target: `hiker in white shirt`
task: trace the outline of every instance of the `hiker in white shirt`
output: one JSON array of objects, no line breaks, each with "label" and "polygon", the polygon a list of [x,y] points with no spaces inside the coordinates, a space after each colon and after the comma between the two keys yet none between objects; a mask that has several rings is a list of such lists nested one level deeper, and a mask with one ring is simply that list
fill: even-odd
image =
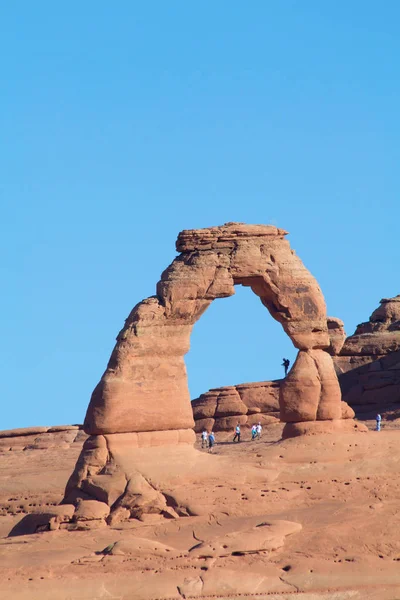
[{"label": "hiker in white shirt", "polygon": [[201,435],[202,444],[202,448],[207,447],[208,438],[208,434],[206,430],[203,430],[203,431]]}]

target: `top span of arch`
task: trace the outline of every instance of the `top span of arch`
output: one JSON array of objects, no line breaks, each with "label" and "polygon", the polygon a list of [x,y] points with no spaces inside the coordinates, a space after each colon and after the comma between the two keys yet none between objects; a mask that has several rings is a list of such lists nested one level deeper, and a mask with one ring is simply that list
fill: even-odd
[{"label": "top span of arch", "polygon": [[202,229],[184,230],[179,233],[176,243],[176,248],[178,252],[185,252],[195,250],[215,250],[232,246],[240,240],[249,239],[253,239],[251,240],[275,237],[283,238],[288,232],[271,225],[249,225],[244,223],[230,222],[223,225]]},{"label": "top span of arch", "polygon": [[166,310],[168,319],[193,324],[214,299],[234,295],[234,285],[239,284],[250,287],[275,319],[280,322],[296,348],[305,350],[315,348],[327,348],[329,344],[325,301],[317,282],[291,248],[286,236],[288,232],[271,225],[248,225],[241,223],[227,223],[221,226],[194,230],[184,230],[178,236],[176,247],[181,253],[164,272],[157,287],[157,297]]}]

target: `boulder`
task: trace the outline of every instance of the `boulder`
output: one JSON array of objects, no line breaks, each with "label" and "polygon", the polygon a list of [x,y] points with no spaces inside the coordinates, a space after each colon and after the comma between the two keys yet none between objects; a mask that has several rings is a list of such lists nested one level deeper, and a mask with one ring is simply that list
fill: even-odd
[{"label": "boulder", "polygon": [[81,500],[78,504],[73,516],[74,521],[87,521],[99,519],[104,519],[109,516],[110,511],[110,507],[106,503],[93,500]]}]

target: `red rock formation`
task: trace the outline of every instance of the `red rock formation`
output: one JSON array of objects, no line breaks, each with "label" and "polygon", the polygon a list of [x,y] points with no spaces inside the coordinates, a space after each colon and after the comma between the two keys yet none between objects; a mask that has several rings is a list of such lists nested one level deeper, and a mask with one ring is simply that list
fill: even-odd
[{"label": "red rock formation", "polygon": [[396,411],[396,403],[400,403],[400,295],[393,298],[381,300],[380,305],[372,314],[368,322],[358,325],[354,334],[347,338],[339,356],[334,357],[334,363],[340,382],[344,399],[356,410],[357,414],[372,414],[377,411]]},{"label": "red rock formation", "polygon": [[[102,500],[113,486],[119,491],[125,476],[125,495],[134,476],[133,445],[135,439],[139,447],[162,443],[171,448],[179,442],[184,445],[193,443],[193,420],[183,356],[188,352],[192,327],[214,299],[232,296],[236,284],[250,287],[275,319],[280,323],[300,353],[288,377],[280,386],[280,420],[290,423],[316,420],[325,421],[341,419],[340,391],[330,355],[324,350],[333,349],[328,329],[325,302],[318,284],[296,255],[285,238],[286,232],[273,226],[229,223],[219,227],[184,231],[179,234],[176,247],[180,254],[164,272],[157,286],[157,295],[141,302],[133,309],[119,335],[105,373],[94,391],[87,411],[84,426],[90,437],[69,483],[67,496],[74,499],[83,490]],[[246,405],[237,390],[229,388],[217,396],[214,417],[226,419],[222,427],[231,426],[230,418],[247,420]],[[147,511],[165,509],[165,504],[159,497],[153,502],[151,493],[150,501],[140,500]],[[128,495],[133,504],[141,493]],[[129,505],[131,515],[136,507]],[[235,411],[235,415],[228,416],[231,409]],[[128,508],[125,501],[120,508]]]},{"label": "red rock formation", "polygon": [[[209,431],[232,431],[238,421],[242,426],[250,427],[255,423],[261,422],[262,426],[277,423],[280,417],[279,406],[279,388],[283,380],[246,383],[237,385],[211,389],[192,401],[193,416],[195,421],[195,432],[199,433],[205,429]],[[353,419],[355,415],[354,411],[345,401],[340,402],[341,419]],[[225,402],[230,398],[234,399],[232,403]],[[242,402],[238,404],[237,399],[238,395]],[[246,412],[242,409],[244,403]],[[323,422],[322,428],[327,424]],[[219,402],[223,398],[223,404]],[[341,426],[339,422],[339,430]]]},{"label": "red rock formation", "polygon": [[369,357],[386,355],[386,354],[400,350],[400,295],[393,298],[385,299],[380,300],[380,305],[372,314],[368,322],[362,323],[358,325],[354,334],[347,338],[341,352],[341,356],[364,356]]},{"label": "red rock formation", "polygon": [[342,348],[346,338],[346,334],[344,329],[344,325],[343,321],[337,318],[333,317],[328,317],[327,320],[328,331],[330,339],[330,344],[327,350],[333,357],[339,354]]},{"label": "red rock formation", "polygon": [[195,421],[195,431],[199,432],[204,429],[217,431],[232,430],[238,421],[243,425],[252,426],[253,422],[265,424],[279,421],[279,393],[280,381],[261,382],[249,383],[213,389],[203,394],[197,399],[192,401],[193,414]]},{"label": "red rock formation", "polygon": [[[85,418],[85,430],[90,434],[118,433],[191,428],[193,424],[183,355],[188,351],[192,326],[214,299],[233,295],[235,283],[249,286],[256,293],[275,319],[279,321],[297,349],[304,351],[327,349],[330,345],[324,298],[315,280],[297,257],[285,238],[286,232],[271,226],[232,224],[201,230],[183,231],[178,237],[177,250],[182,252],[164,273],[157,287],[157,296],[143,301],[134,308],[119,336],[106,371],[94,392]],[[315,412],[314,418],[336,418],[340,401],[337,381],[336,392],[332,397],[332,411]],[[317,390],[319,373],[314,369],[312,376],[315,381],[315,400],[317,408],[320,400]],[[322,369],[329,369],[330,359],[323,353],[318,363]],[[309,419],[311,415],[298,409],[298,420]],[[281,416],[285,420],[287,415],[284,408]],[[293,377],[287,388],[293,389]],[[302,362],[295,367],[301,369]],[[327,402],[326,393],[323,402]]]}]

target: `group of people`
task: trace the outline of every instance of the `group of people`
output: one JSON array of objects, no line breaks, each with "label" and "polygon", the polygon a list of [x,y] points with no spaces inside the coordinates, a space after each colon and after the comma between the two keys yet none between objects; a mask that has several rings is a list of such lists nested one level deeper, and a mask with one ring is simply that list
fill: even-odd
[{"label": "group of people", "polygon": [[[213,431],[209,433],[204,429],[201,435],[202,448],[208,448],[209,453],[210,451],[211,453],[215,444],[215,435]],[[253,424],[251,431],[251,438],[253,442],[256,439],[261,439],[262,427],[260,422],[257,424]],[[241,427],[239,421],[235,428],[235,434],[234,432],[233,443],[238,442],[237,443],[241,441]],[[283,358],[282,366],[284,367],[285,375],[286,378],[290,364],[289,359]],[[377,429],[380,430],[380,422],[378,427],[378,420],[377,422]]]},{"label": "group of people", "polygon": [[[208,448],[209,453],[210,451],[211,453],[215,444],[215,435],[213,431],[209,433],[204,429],[201,435],[201,442],[202,448]],[[252,441],[256,439],[261,439],[262,428],[261,421],[257,424],[253,424],[251,429]],[[234,432],[233,442],[236,443],[241,441],[241,426],[239,422],[238,422],[235,428],[235,434]]]},{"label": "group of people", "polygon": [[[259,439],[261,438],[262,428],[261,422],[257,423],[259,424],[253,424],[252,429],[251,427],[252,440]],[[239,422],[238,422],[235,429],[235,433],[234,435],[233,442],[240,442],[241,440],[241,427]]]},{"label": "group of people", "polygon": [[202,448],[208,448],[208,451],[211,453],[215,443],[215,436],[214,432],[209,433],[205,430],[204,429],[201,435],[202,444]]},{"label": "group of people", "polygon": [[[211,453],[215,444],[215,435],[213,431],[209,433],[204,429],[201,435],[202,448],[208,448],[209,453],[210,451]],[[261,421],[257,424],[253,424],[251,431],[251,438],[253,442],[256,439],[261,439],[262,428]],[[235,428],[235,434],[234,432],[233,443],[238,442],[237,443],[241,441],[241,427],[239,421]],[[382,418],[379,412],[376,416],[376,431],[381,431],[381,422]]]}]

